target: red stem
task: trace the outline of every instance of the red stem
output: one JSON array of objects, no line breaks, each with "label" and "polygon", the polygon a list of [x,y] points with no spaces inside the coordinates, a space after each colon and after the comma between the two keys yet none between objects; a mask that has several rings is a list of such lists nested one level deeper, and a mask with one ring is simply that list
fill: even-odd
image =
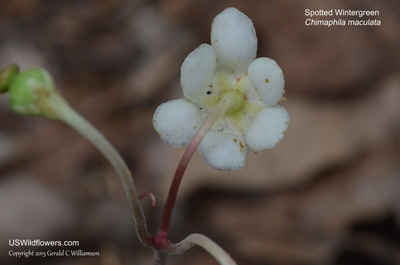
[{"label": "red stem", "polygon": [[204,137],[213,124],[212,123],[206,121],[200,128],[194,137],[183,155],[177,168],[173,179],[171,184],[166,203],[164,208],[160,225],[158,232],[158,236],[165,239],[167,238],[172,214],[175,203],[177,196],[178,191],[185,171],[187,167],[189,162],[201,141]]},{"label": "red stem", "polygon": [[171,218],[177,195],[184,173],[187,167],[189,162],[197,148],[200,143],[207,133],[218,119],[224,114],[229,106],[229,102],[222,100],[207,117],[202,125],[199,130],[193,138],[182,157],[178,166],[171,184],[167,199],[162,215],[160,226],[157,234],[154,239],[154,243],[161,246],[166,246],[171,243],[168,240],[168,233],[170,225]]}]

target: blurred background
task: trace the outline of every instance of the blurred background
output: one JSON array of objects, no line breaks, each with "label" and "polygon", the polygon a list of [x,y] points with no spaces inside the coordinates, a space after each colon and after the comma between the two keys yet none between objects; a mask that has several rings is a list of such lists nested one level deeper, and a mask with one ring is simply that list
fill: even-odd
[{"label": "blurred background", "polygon": [[[180,67],[185,57],[201,43],[208,43],[212,19],[226,7],[233,6],[245,13],[254,22],[259,42],[258,56],[275,58],[285,74],[287,102],[283,104],[292,118],[285,139],[275,149],[256,154],[250,154],[245,169],[232,173],[210,170],[196,153],[184,178],[172,222],[171,239],[174,243],[193,232],[206,234],[228,251],[239,264],[266,265],[391,265],[400,264],[400,27],[400,2],[395,0],[368,1],[364,0],[291,1],[265,0],[103,0],[17,0],[0,2],[0,68],[16,62],[21,68],[43,67],[51,73],[68,101],[115,145],[132,171],[139,192],[152,191],[156,196],[159,204],[152,211],[149,198],[143,200],[150,231],[155,233],[171,179],[184,149],[175,149],[164,145],[152,127],[152,115],[160,103],[183,96],[180,86]],[[76,264],[145,265],[152,264],[152,252],[138,242],[122,188],[111,168],[95,148],[70,128],[57,122],[14,115],[9,109],[7,95],[0,96],[0,264]],[[9,246],[9,239],[78,240],[83,251],[100,251],[100,257],[10,258],[8,252],[16,248]],[[379,10],[381,26],[308,27],[304,25],[306,8],[313,10],[339,8],[358,10]],[[184,254],[169,258],[169,264],[218,264],[201,248],[194,248]],[[49,248],[23,247],[19,250],[47,251]]]}]

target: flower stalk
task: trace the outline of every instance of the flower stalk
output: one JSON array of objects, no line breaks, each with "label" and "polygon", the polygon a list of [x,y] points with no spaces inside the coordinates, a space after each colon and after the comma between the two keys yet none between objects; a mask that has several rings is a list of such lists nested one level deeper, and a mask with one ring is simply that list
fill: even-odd
[{"label": "flower stalk", "polygon": [[237,95],[236,91],[232,91],[227,93],[206,118],[204,122],[199,129],[188,146],[179,163],[172,181],[165,206],[163,211],[160,225],[156,239],[158,240],[157,244],[166,244],[168,239],[168,232],[170,225],[171,218],[177,195],[183,176],[189,162],[203,138],[204,138],[206,134],[211,128],[224,114],[233,112],[243,106],[243,97]]},{"label": "flower stalk", "polygon": [[[145,217],[141,205],[139,201],[140,197],[137,192],[130,171],[120,155],[104,136],[93,126],[67,104],[60,108],[60,120],[64,122],[73,128],[92,143],[104,156],[109,162],[119,177],[124,189],[125,194],[128,200],[130,208],[134,221],[138,237],[142,244],[148,247],[152,247],[149,234],[148,233]],[[154,202],[153,195],[148,194],[152,198],[153,204]]]},{"label": "flower stalk", "polygon": [[236,265],[237,263],[217,244],[212,240],[205,236],[201,234],[190,234],[183,242],[183,244],[194,245],[192,246],[197,245],[201,247],[205,250],[212,256],[214,257],[217,262],[221,265]]},{"label": "flower stalk", "polygon": [[156,261],[158,260],[160,262],[155,262],[154,265],[164,265],[166,260],[166,256],[161,254],[163,253],[176,254],[180,254],[184,252],[197,245],[201,247],[214,257],[217,262],[221,265],[236,265],[237,263],[232,259],[228,253],[224,251],[221,247],[212,240],[204,235],[195,233],[188,236],[183,240],[176,244],[172,244],[161,251],[156,252]]}]

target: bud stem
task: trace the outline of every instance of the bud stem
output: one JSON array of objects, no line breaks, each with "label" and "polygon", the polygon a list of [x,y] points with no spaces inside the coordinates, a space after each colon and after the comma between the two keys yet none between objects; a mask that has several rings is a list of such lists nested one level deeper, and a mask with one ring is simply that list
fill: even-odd
[{"label": "bud stem", "polygon": [[104,136],[92,125],[66,103],[62,106],[59,106],[59,119],[73,128],[92,143],[106,158],[112,166],[119,177],[127,197],[133,218],[137,234],[142,244],[148,247],[152,247],[146,224],[145,218],[133,180],[130,171],[120,155]]}]

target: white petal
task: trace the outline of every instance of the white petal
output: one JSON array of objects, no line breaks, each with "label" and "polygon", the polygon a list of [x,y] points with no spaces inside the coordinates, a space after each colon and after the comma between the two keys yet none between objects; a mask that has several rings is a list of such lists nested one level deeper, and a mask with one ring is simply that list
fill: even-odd
[{"label": "white petal", "polygon": [[217,56],[219,63],[221,63],[228,72],[235,71],[242,72],[246,72],[249,65],[256,57],[257,47],[257,39],[255,29],[252,22],[245,14],[234,8],[228,8],[215,17],[212,25],[211,36],[211,44]]},{"label": "white petal", "polygon": [[244,167],[249,149],[244,140],[242,136],[230,133],[213,131],[209,131],[204,138],[198,148],[200,154],[209,166],[210,167],[217,170],[238,170]]},{"label": "white petal", "polygon": [[283,95],[284,91],[284,77],[283,73],[281,69],[275,61],[269,58],[258,58],[251,63],[248,69],[248,75],[251,83],[255,88],[257,92],[263,101],[267,106],[271,106],[277,104],[281,99]]},{"label": "white petal", "polygon": [[202,120],[200,116],[200,113],[195,105],[183,98],[179,99],[173,100],[162,104],[156,109],[153,119],[153,125],[155,129],[159,134],[164,143],[174,147],[180,147],[189,144],[191,140],[202,124]]},{"label": "white petal", "polygon": [[246,139],[247,143],[252,150],[256,152],[262,151],[266,149],[271,149],[275,147],[283,138],[287,129],[290,119],[288,114],[282,106],[277,105],[272,107],[268,107],[257,116],[251,125],[246,135]]},{"label": "white petal", "polygon": [[199,97],[207,95],[206,94],[207,89],[215,70],[216,66],[216,56],[211,46],[207,44],[202,44],[191,53],[187,56],[182,65],[181,70],[181,83],[183,90],[184,97],[194,102],[199,99]]}]

